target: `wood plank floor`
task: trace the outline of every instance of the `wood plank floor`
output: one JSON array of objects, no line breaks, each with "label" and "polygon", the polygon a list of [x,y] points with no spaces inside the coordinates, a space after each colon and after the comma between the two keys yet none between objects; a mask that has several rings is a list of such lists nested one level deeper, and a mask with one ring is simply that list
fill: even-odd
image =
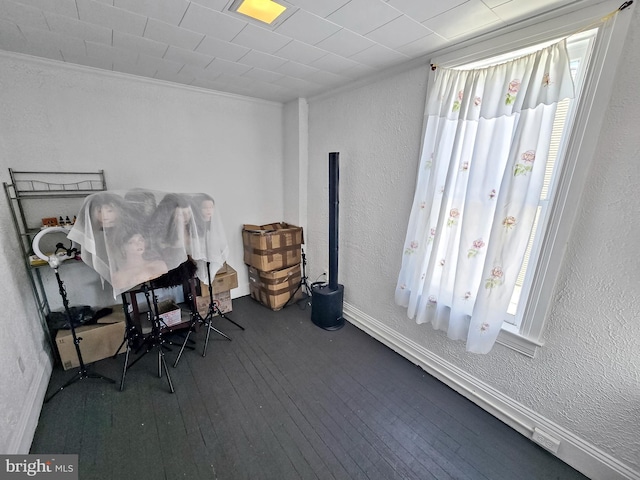
[{"label": "wood plank floor", "polygon": [[[400,356],[350,324],[332,333],[319,328],[310,321],[310,308],[293,305],[274,313],[246,296],[235,300],[229,317],[245,327],[245,331],[220,318],[213,325],[230,336],[231,342],[212,332],[206,357],[201,356],[205,330],[196,333],[195,351],[186,350],[176,368],[172,367],[178,349],[165,353],[176,393],[171,394],[165,377],[157,378],[158,355],[149,353],[127,372],[124,392],[118,389],[124,355],[95,363],[90,370],[117,379],[116,385],[88,378],[67,387],[44,405],[30,453],[51,454],[78,454],[80,480],[177,479],[365,479],[376,480],[399,479],[510,479],[581,479],[585,477]],[[53,392],[77,371],[55,367],[49,389]]]}]

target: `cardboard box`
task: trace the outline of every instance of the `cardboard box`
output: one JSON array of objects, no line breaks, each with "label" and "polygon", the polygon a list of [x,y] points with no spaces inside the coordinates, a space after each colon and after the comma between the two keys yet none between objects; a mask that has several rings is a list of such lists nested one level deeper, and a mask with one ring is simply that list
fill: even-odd
[{"label": "cardboard box", "polygon": [[[213,294],[213,302],[222,313],[228,313],[232,311],[232,302],[230,292],[229,290],[222,292]],[[199,314],[204,318],[208,314],[210,303],[210,297],[208,296],[196,296],[196,303]],[[214,316],[218,315],[217,311]]]},{"label": "cardboard box", "polygon": [[[191,319],[190,311],[185,303],[184,308],[175,304],[173,300],[166,300],[158,303],[158,312],[160,320],[160,330],[169,329],[174,330],[177,325],[181,328],[189,326]],[[140,310],[137,318],[132,318],[133,323],[138,327],[143,335],[147,335],[153,331],[152,314],[146,308]]]},{"label": "cardboard box", "polygon": [[229,272],[235,272],[235,270],[231,267],[225,262],[224,262],[222,266],[216,273],[216,275],[221,274],[223,274]]},{"label": "cardboard box", "polygon": [[263,272],[269,272],[293,266],[301,262],[301,246],[304,242],[302,228],[285,223],[275,223],[261,226],[244,224],[242,233],[244,248],[244,262],[249,265]]},{"label": "cardboard box", "polygon": [[[126,351],[126,347],[123,343],[125,328],[124,315],[122,315],[122,320],[111,323],[103,323],[91,325],[87,325],[76,328],[76,336],[82,340],[79,343],[84,363],[89,364],[105,358],[113,356],[121,345],[123,346],[117,353],[122,353]],[[80,366],[76,351],[71,330],[59,330],[56,335],[56,342],[58,351],[64,370]]]},{"label": "cardboard box", "polygon": [[125,322],[126,320],[122,304],[117,304],[119,305],[114,305],[108,308],[112,308],[112,313],[99,318],[96,323],[99,324],[111,324],[119,322]]},{"label": "cardboard box", "polygon": [[[221,269],[216,274],[212,282],[212,291],[214,294],[219,294],[230,291],[230,290],[238,287],[237,271],[225,263]],[[204,297],[209,297],[209,286],[205,283],[201,281],[200,284],[200,295]]]},{"label": "cardboard box", "polygon": [[[249,279],[250,293],[251,297],[273,310],[279,310],[289,301],[301,282],[301,273],[300,264],[290,267],[270,272],[263,272],[253,267],[249,267]],[[296,298],[302,298],[302,289],[298,289]]]},{"label": "cardboard box", "polygon": [[170,327],[182,323],[182,316],[180,307],[176,305],[172,302],[163,303],[158,305],[158,310],[160,321],[160,327]]}]

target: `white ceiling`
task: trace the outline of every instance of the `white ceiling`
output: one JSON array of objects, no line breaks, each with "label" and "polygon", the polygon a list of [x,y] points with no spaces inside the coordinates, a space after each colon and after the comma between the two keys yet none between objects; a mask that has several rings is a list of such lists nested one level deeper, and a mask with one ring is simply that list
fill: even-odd
[{"label": "white ceiling", "polygon": [[308,98],[375,73],[425,56],[442,48],[568,4],[581,4],[584,0],[288,0],[293,14],[274,28],[259,25],[227,10],[231,0],[0,0],[0,49],[49,59],[275,101],[284,102],[300,97]]}]

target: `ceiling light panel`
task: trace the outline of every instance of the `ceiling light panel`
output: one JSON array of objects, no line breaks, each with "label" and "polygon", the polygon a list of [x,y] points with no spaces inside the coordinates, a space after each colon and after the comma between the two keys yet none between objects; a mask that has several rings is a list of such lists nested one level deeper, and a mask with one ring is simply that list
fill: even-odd
[{"label": "ceiling light panel", "polygon": [[236,10],[237,12],[271,25],[286,9],[286,7],[271,0],[242,0]]},{"label": "ceiling light panel", "polygon": [[264,27],[274,29],[280,25],[295,12],[299,8],[281,0],[231,0],[226,9],[232,14],[242,19]]}]

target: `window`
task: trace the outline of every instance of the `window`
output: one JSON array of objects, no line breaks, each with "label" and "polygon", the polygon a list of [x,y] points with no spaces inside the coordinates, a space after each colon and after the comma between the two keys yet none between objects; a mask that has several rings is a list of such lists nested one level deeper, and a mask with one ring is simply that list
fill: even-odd
[{"label": "window", "polygon": [[523,27],[497,37],[462,48],[433,59],[432,63],[450,68],[475,68],[500,63],[553,43],[558,39],[570,35],[567,42],[576,89],[576,98],[559,106],[554,123],[551,152],[536,218],[523,263],[500,334],[497,341],[526,355],[534,356],[538,346],[542,345],[543,332],[556,281],[560,271],[565,246],[569,236],[590,162],[594,155],[603,118],[612,91],[613,77],[631,17],[630,11],[615,15],[601,25],[578,34],[571,34],[585,25],[591,25],[618,8],[618,4],[614,2],[605,3],[553,18],[537,24]]},{"label": "window", "polygon": [[528,267],[537,263],[549,217],[549,208],[555,195],[558,178],[562,168],[565,147],[575,115],[575,107],[579,102],[580,95],[584,81],[585,73],[591,53],[597,30],[592,30],[569,38],[567,43],[572,75],[577,93],[576,98],[563,100],[559,103],[553,127],[550,150],[547,165],[544,182],[536,217],[528,244],[524,259],[505,319],[508,324],[518,327],[521,323],[527,294],[530,287],[534,269]]},{"label": "window", "polygon": [[[555,195],[560,171],[561,173],[567,139],[569,135],[584,82],[586,70],[591,54],[598,29],[591,29],[569,37],[567,44],[567,49],[569,54],[571,71],[575,84],[576,98],[562,100],[558,106],[554,122],[550,148],[544,181],[536,216],[528,243],[524,259],[511,299],[505,319],[506,323],[516,328],[520,326],[527,297],[535,269],[528,266],[536,264],[542,247],[542,242],[549,218],[549,208]],[[558,40],[554,40],[528,48],[515,51],[479,62],[463,65],[458,68],[464,69],[481,68],[507,61],[540,49]]]}]

